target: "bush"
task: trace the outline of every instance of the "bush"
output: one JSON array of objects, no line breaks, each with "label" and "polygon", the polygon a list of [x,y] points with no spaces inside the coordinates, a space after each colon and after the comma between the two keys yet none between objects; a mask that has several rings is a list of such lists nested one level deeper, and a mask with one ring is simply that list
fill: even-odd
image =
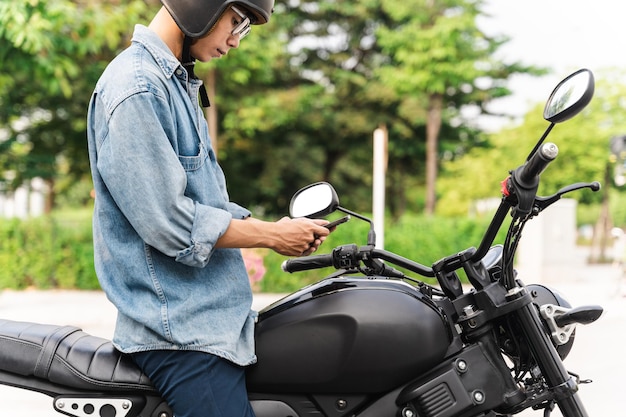
[{"label": "bush", "polygon": [[[82,211],[57,213],[53,215],[29,220],[0,220],[0,288],[23,289],[29,287],[43,288],[94,289],[100,288],[94,271],[91,220],[91,211],[87,209]],[[385,248],[398,254],[428,266],[441,258],[479,244],[488,224],[488,220],[480,219],[430,217],[405,215],[399,222],[386,225]],[[262,280],[255,285],[255,289],[264,292],[282,293],[294,291],[306,285],[316,282],[335,271],[331,268],[290,274],[281,271],[281,263],[287,258],[268,250],[256,251],[264,257],[265,273]],[[339,226],[322,245],[319,253],[328,253],[336,246],[352,243],[365,246],[369,228],[368,224],[354,218],[349,223]]]},{"label": "bush", "polygon": [[26,220],[0,220],[0,288],[22,289],[32,287],[45,289],[52,288],[62,288],[95,289],[99,287],[94,270],[91,223],[90,218],[81,212],[55,216],[48,216]]}]

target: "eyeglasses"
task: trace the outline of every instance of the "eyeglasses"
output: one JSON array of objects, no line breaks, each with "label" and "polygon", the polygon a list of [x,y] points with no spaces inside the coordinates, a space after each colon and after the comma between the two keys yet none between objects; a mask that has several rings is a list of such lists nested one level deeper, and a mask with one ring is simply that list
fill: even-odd
[{"label": "eyeglasses", "polygon": [[239,21],[236,25],[231,32],[231,35],[240,37],[238,39],[242,39],[251,32],[251,22],[250,18],[241,11],[241,10],[234,6],[231,6],[232,11],[234,11],[241,19],[240,23]]}]

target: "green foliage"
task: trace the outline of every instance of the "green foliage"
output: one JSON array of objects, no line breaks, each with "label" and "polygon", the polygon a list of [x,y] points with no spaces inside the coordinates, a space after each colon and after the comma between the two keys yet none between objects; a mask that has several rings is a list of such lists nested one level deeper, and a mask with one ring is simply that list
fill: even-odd
[{"label": "green foliage", "polygon": [[[542,175],[539,194],[548,195],[567,185],[577,182],[604,181],[604,175],[609,159],[609,141],[613,136],[624,134],[625,118],[623,109],[626,87],[613,72],[604,73],[598,72],[595,93],[590,105],[580,114],[566,122],[555,126],[547,139],[559,146],[559,156]],[[438,183],[439,202],[438,213],[447,216],[465,215],[473,210],[473,206],[478,199],[500,198],[500,182],[507,176],[509,171],[522,164],[549,124],[542,117],[544,104],[539,104],[526,115],[522,124],[492,134],[489,140],[489,147],[473,149],[461,158],[445,163],[443,172]],[[581,204],[599,204],[602,194],[585,191],[570,194],[567,198],[574,198]],[[603,184],[605,188],[613,184]]]},{"label": "green foliage", "polygon": [[[483,107],[491,98],[509,94],[502,84],[513,73],[530,70],[515,63],[508,65],[493,61],[493,53],[506,38],[485,39],[475,28],[481,2],[458,0],[431,3],[414,0],[401,4],[369,0],[351,4],[329,0],[278,1],[270,23],[256,28],[228,58],[198,65],[197,74],[214,81],[213,106],[217,106],[219,157],[229,180],[232,199],[263,213],[284,214],[290,194],[304,184],[319,180],[330,180],[340,189],[349,190],[344,201],[357,210],[370,210],[372,131],[384,123],[390,132],[389,157],[389,207],[395,216],[422,200],[406,193],[422,187],[427,94],[445,87],[448,96],[440,136],[439,154],[451,158],[483,142],[480,133],[468,125],[459,125],[459,108],[464,105]],[[0,137],[0,171],[7,173],[4,179],[10,189],[35,176],[45,178],[54,193],[66,192],[73,182],[89,176],[85,142],[85,115],[91,90],[104,67],[128,42],[134,23],[147,23],[159,2],[138,0],[79,2],[68,0],[17,0],[0,4]],[[486,88],[479,88],[478,78]]]},{"label": "green foliage", "polygon": [[[57,212],[54,216],[25,220],[0,220],[0,288],[24,289],[30,287],[46,289],[53,288],[78,289],[98,289],[99,285],[94,271],[91,223],[91,210]],[[446,256],[479,244],[488,224],[487,219],[455,219],[406,215],[397,223],[389,221],[386,226],[385,241],[386,249],[428,266]],[[331,268],[314,271],[308,271],[292,274],[282,272],[280,265],[287,258],[269,250],[260,252],[265,255],[264,262],[266,273],[259,285],[260,291],[278,293],[290,292],[319,280],[333,272]],[[319,253],[328,253],[336,246],[352,243],[365,246],[369,225],[357,219],[351,221],[338,227],[321,246]],[[434,285],[433,280],[425,279]],[[502,241],[501,237],[495,243]]]},{"label": "green foliage", "polygon": [[[5,69],[14,75],[25,72],[31,76],[30,81],[38,84],[46,92],[53,95],[60,94],[66,97],[72,96],[76,90],[72,85],[83,72],[82,64],[87,63],[84,57],[93,57],[106,49],[113,50],[119,47],[123,32],[119,29],[127,30],[126,23],[129,19],[136,18],[145,11],[145,3],[138,1],[131,2],[127,1],[111,3],[105,2],[94,2],[80,3],[64,0],[14,0],[0,2],[0,61]],[[0,88],[10,86],[11,80],[6,78]]]},{"label": "green foliage", "polygon": [[97,79],[107,63],[128,41],[125,35],[130,31],[132,21],[139,21],[148,10],[145,1],[134,0],[91,2],[76,2],[68,0],[14,0],[0,2],[0,144],[0,170],[5,188],[14,189],[30,178],[41,177],[47,182],[53,194],[62,191],[54,182],[64,174],[75,179],[87,176],[89,172],[85,135],[85,123],[88,101]]},{"label": "green foliage", "polygon": [[427,96],[438,85],[447,95],[441,130],[439,154],[449,158],[483,142],[478,130],[459,124],[460,106],[467,105],[481,108],[492,98],[510,94],[503,84],[512,73],[537,73],[535,69],[515,64],[505,65],[492,59],[492,53],[507,39],[486,37],[475,29],[479,2],[452,0],[429,7],[426,2],[413,0],[401,4],[389,1],[360,1],[355,4],[325,0],[288,2],[279,0],[271,23],[254,29],[238,50],[229,52],[228,58],[208,65],[214,70],[219,131],[219,157],[229,180],[232,199],[245,205],[260,208],[262,213],[283,214],[290,194],[308,182],[329,180],[340,189],[349,190],[345,198],[355,210],[370,210],[372,132],[382,124],[389,129],[390,210],[396,216],[409,205],[407,191],[423,185]]},{"label": "green foliage", "polygon": [[94,289],[99,288],[94,270],[92,237],[90,216],[85,216],[85,212],[78,212],[26,220],[0,220],[0,288],[24,289],[32,286],[39,288],[65,288]]}]

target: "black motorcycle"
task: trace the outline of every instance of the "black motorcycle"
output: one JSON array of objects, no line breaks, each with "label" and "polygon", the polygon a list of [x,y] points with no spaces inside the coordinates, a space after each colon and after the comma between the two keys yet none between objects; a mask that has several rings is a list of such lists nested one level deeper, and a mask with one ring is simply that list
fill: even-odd
[{"label": "black motorcycle", "polygon": [[[576,324],[593,323],[603,312],[600,306],[571,307],[558,293],[542,285],[524,285],[513,267],[514,257],[525,223],[570,191],[587,188],[597,192],[599,183],[574,183],[547,197],[536,196],[541,173],[558,154],[557,145],[543,142],[555,124],[572,118],[591,101],[595,81],[591,72],[583,69],[567,77],[555,89],[546,104],[543,117],[551,123],[525,162],[502,183],[502,200],[478,248],[471,248],[447,256],[429,267],[376,247],[373,223],[368,218],[341,207],[335,190],[329,183],[316,183],[299,190],[291,201],[290,215],[319,218],[338,211],[371,223],[366,246],[342,245],[325,254],[287,260],[282,267],[287,272],[334,267],[335,273],[274,303],[260,312],[255,332],[258,363],[248,368],[247,378],[249,398],[257,417],[433,417],[510,416],[530,408],[542,410],[547,417],[557,404],[564,417],[587,417],[577,390],[583,380],[565,368],[563,362],[573,345]],[[53,406],[58,412],[77,417],[172,417],[172,411],[129,358],[115,350],[110,341],[89,335],[75,327],[0,320],[0,384],[36,391],[53,397]],[[494,245],[496,234],[510,215],[510,223],[504,244]],[[438,286],[427,284],[414,276],[436,278]],[[462,270],[472,289],[464,289],[459,274]]]}]

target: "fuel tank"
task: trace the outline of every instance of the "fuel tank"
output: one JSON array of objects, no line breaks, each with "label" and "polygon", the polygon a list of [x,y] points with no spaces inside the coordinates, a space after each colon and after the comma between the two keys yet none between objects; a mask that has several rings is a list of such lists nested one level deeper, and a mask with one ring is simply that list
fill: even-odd
[{"label": "fuel tank", "polygon": [[247,380],[249,392],[312,393],[381,393],[390,390],[430,369],[442,360],[452,339],[446,319],[434,303],[416,288],[404,282],[395,280],[338,277],[320,281],[278,301],[260,312],[256,330],[256,351],[259,361],[248,369]]}]

